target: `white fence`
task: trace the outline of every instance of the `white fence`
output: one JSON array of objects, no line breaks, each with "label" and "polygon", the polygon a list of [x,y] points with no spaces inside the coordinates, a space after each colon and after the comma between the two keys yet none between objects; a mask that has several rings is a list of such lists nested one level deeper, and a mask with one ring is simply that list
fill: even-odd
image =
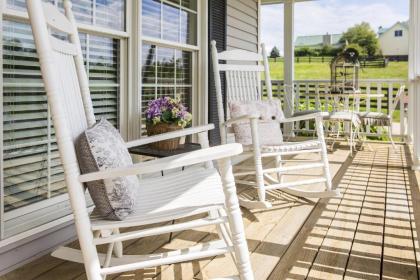
[{"label": "white fence", "polygon": [[[389,113],[396,94],[401,86],[407,84],[407,81],[398,79],[368,79],[359,81],[361,92],[366,96],[363,101],[359,100],[354,100],[350,94],[341,104],[346,109],[351,109],[354,105],[359,112],[380,112]],[[294,111],[316,109],[314,110],[329,111],[338,106],[335,99],[328,95],[323,94],[328,88],[330,84],[330,80],[296,80],[294,84],[295,91],[294,104]],[[406,109],[403,102],[399,103],[393,115],[394,123],[394,127],[398,127],[399,121],[399,132],[395,133],[394,129],[395,136],[402,137],[406,135],[407,119]],[[282,99],[282,104],[286,104],[284,96],[285,91],[284,82],[281,80],[272,80],[273,96]],[[364,132],[367,135],[381,137],[382,135],[381,131],[367,125]],[[299,125],[299,132],[313,132],[313,125],[307,121]],[[406,91],[401,98],[402,101],[407,101],[407,86]],[[384,97],[377,97],[381,95]]]}]

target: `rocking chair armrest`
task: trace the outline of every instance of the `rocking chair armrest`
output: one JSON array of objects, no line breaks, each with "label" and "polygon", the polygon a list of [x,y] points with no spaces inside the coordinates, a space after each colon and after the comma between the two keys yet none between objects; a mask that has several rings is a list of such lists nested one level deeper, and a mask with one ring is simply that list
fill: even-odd
[{"label": "rocking chair armrest", "polygon": [[243,149],[241,144],[235,143],[202,149],[195,151],[164,158],[138,163],[131,166],[105,170],[80,175],[78,180],[82,183],[105,179],[110,179],[118,177],[144,174],[158,172],[165,170],[187,166],[220,159],[228,158],[242,153]]},{"label": "rocking chair armrest", "polygon": [[251,115],[247,114],[249,115],[243,115],[239,117],[231,118],[224,123],[224,126],[228,127],[235,123],[248,120],[257,119],[259,118],[259,116],[255,114],[256,115]]},{"label": "rocking chair armrest", "polygon": [[147,137],[140,139],[134,140],[126,143],[126,147],[129,148],[140,146],[156,142],[185,136],[204,132],[214,129],[214,124],[208,124],[206,125],[198,126],[175,131]]},{"label": "rocking chair armrest", "polygon": [[325,117],[326,115],[326,114],[322,112],[317,112],[319,113],[312,113],[299,116],[287,118],[284,119],[279,121],[281,123],[287,123],[301,121],[313,119]]}]

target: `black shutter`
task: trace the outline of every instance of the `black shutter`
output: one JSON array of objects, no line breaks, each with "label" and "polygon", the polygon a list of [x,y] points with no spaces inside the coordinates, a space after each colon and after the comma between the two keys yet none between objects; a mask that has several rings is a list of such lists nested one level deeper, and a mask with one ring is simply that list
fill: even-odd
[{"label": "black shutter", "polygon": [[[214,39],[217,43],[217,48],[219,52],[225,50],[226,50],[226,0],[211,0],[213,1],[208,1],[209,5],[209,44]],[[209,123],[215,124],[216,128],[210,132],[209,139],[211,145],[215,145],[220,144],[220,133],[218,125],[219,122],[217,110],[217,106],[216,93],[213,75],[213,70],[211,61],[211,52],[209,52],[209,94],[208,107],[209,117],[208,115]],[[224,74],[221,78],[222,86],[222,92],[225,93],[225,79]],[[209,45],[209,50],[211,50],[211,46]]]}]

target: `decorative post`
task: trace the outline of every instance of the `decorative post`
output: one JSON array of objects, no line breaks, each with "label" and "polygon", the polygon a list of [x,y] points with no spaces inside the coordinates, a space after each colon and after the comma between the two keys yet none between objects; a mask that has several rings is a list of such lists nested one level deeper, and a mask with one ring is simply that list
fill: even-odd
[{"label": "decorative post", "polygon": [[241,214],[241,212],[236,191],[234,176],[233,175],[231,162],[229,158],[226,158],[218,161],[218,168],[221,176],[225,198],[225,203],[227,210],[227,214],[229,221],[229,226],[231,231],[233,244],[235,249],[235,258],[241,280],[253,280],[254,278],[249,255],[247,243],[244,230],[244,226]]},{"label": "decorative post", "polygon": [[[285,88],[284,86],[286,96],[284,104],[284,110],[286,117],[291,117],[294,113],[294,107],[293,109],[295,103],[294,98],[294,10],[295,0],[285,0],[284,3],[284,82]],[[293,136],[293,124],[286,124],[284,128],[285,130],[284,132],[286,136]]]}]

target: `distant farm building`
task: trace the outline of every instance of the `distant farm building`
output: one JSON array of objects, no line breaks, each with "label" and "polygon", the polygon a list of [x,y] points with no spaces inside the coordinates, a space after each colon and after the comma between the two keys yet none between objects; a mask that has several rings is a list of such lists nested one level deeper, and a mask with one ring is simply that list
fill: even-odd
[{"label": "distant farm building", "polygon": [[388,28],[380,27],[378,31],[378,37],[381,50],[383,55],[393,60],[407,60],[409,51],[409,26],[407,21],[403,22],[397,22],[392,26]]},{"label": "distant farm building", "polygon": [[339,42],[342,36],[342,34],[330,34],[326,33],[328,34],[320,35],[298,36],[295,42],[295,47],[298,48],[321,48],[325,46],[330,46],[334,48],[338,48],[342,46],[343,45]]}]

